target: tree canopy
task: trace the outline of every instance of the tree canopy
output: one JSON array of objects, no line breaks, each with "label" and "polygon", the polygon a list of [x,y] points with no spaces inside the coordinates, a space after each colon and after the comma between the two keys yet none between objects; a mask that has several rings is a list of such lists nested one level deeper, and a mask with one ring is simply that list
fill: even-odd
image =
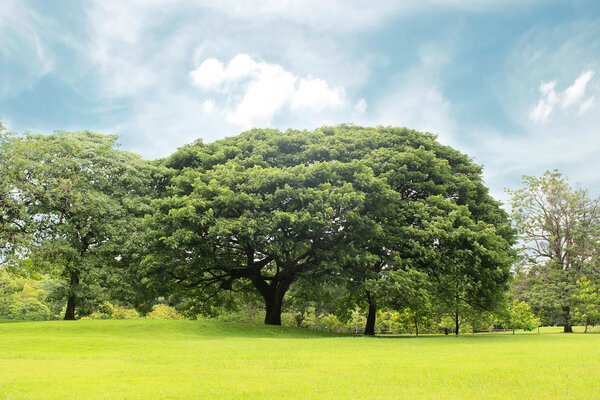
[{"label": "tree canopy", "polygon": [[567,180],[557,171],[549,171],[540,177],[523,176],[524,187],[512,192],[513,220],[520,234],[522,241],[521,256],[527,274],[523,277],[524,283],[520,286],[518,295],[526,299],[539,314],[544,318],[546,323],[558,323],[564,325],[564,332],[572,332],[574,297],[577,287],[576,282],[584,276],[596,281],[600,276],[600,199],[591,199],[585,191],[572,189]]},{"label": "tree canopy", "polygon": [[512,256],[511,246],[514,236],[506,214],[491,197],[482,182],[481,169],[465,155],[436,141],[435,136],[402,128],[370,128],[343,125],[308,131],[253,130],[206,145],[200,142],[184,147],[162,162],[174,170],[167,197],[153,202],[154,213],[150,219],[152,255],[147,258],[145,268],[150,276],[168,277],[169,287],[209,298],[224,290],[255,290],[263,297],[267,310],[266,323],[279,324],[283,296],[294,281],[308,281],[317,286],[326,275],[357,283],[367,291],[371,304],[378,294],[359,283],[391,277],[390,271],[413,268],[426,274],[445,288],[449,287],[448,278],[463,286],[449,294],[477,306],[490,306],[506,287]]},{"label": "tree canopy", "polygon": [[109,136],[86,132],[65,133],[59,132],[52,135],[32,135],[16,136],[3,143],[1,155],[9,161],[2,167],[2,171],[8,171],[8,179],[2,183],[8,186],[3,192],[8,199],[18,205],[19,215],[11,212],[12,208],[4,202],[2,209],[3,216],[12,215],[10,223],[28,236],[29,242],[27,253],[21,255],[35,258],[40,265],[45,263],[47,272],[62,276],[67,282],[62,293],[67,300],[65,319],[74,319],[78,302],[90,297],[89,288],[97,283],[101,272],[128,255],[128,243],[136,231],[136,222],[148,211],[149,197],[154,194],[156,181],[154,167],[136,155],[115,149],[116,136]]},{"label": "tree canopy", "polygon": [[[256,129],[206,145],[199,140],[154,163],[117,149],[115,137],[86,132],[15,135],[0,128],[0,209],[2,260],[14,254],[21,269],[32,267],[63,282],[43,285],[55,300],[66,299],[65,319],[88,315],[139,315],[131,306],[145,313],[155,302],[172,304],[187,315],[205,314],[239,299],[260,299],[265,310],[265,324],[282,324],[282,311],[290,299],[311,298],[301,312],[308,318],[317,317],[318,302],[333,301],[324,320],[332,326],[347,318],[358,321],[357,306],[368,311],[364,333],[375,334],[377,316],[396,309],[416,330],[432,326],[433,314],[451,316],[458,334],[459,322],[480,312],[490,313],[503,302],[510,276],[515,233],[499,203],[490,196],[482,180],[482,169],[466,155],[437,141],[435,135],[401,128],[342,125],[309,131]],[[7,316],[27,301],[10,297]]]}]

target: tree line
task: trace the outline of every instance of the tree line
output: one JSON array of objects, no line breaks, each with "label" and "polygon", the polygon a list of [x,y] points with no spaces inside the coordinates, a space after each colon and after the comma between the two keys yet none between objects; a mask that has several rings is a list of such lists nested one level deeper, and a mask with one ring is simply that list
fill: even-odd
[{"label": "tree line", "polygon": [[[250,303],[261,303],[266,324],[281,325],[283,310],[321,309],[346,322],[357,309],[366,310],[365,334],[375,334],[378,315],[393,310],[412,313],[414,320],[450,319],[457,334],[468,317],[507,313],[514,299],[526,301],[546,323],[562,323],[570,327],[584,300],[598,292],[598,222],[597,203],[565,186],[573,219],[560,251],[557,240],[545,245],[541,242],[555,233],[533,238],[526,235],[546,229],[548,224],[531,214],[535,204],[528,204],[536,181],[531,177],[526,190],[513,192],[513,218],[490,196],[482,178],[482,168],[464,154],[437,141],[435,135],[402,128],[343,125],[308,131],[256,129],[206,145],[199,140],[163,159],[151,161],[118,149],[117,137],[86,132],[58,132],[52,135],[17,135],[1,128],[0,158],[1,259],[5,274],[37,274],[54,281],[49,297],[64,303],[64,320],[92,315],[107,300],[148,312],[158,301],[174,305],[184,315],[214,315]],[[538,180],[566,182],[554,172]],[[519,234],[525,239],[519,253],[515,247]],[[553,283],[561,282],[561,289],[552,293]],[[582,281],[589,293],[577,289]]]}]

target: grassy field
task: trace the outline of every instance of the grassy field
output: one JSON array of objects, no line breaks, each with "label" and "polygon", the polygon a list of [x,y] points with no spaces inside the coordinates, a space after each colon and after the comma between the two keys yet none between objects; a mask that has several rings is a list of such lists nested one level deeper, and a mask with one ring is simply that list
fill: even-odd
[{"label": "grassy field", "polygon": [[340,337],[298,329],[198,321],[122,320],[73,321],[0,323],[0,399],[359,399],[591,399],[600,397],[600,334],[561,334],[552,329],[537,333],[410,337]]}]

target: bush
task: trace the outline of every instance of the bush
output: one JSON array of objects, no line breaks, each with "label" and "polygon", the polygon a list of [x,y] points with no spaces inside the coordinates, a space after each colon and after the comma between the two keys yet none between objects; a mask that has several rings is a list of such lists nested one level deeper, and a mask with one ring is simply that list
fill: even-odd
[{"label": "bush", "polygon": [[351,330],[351,329],[341,322],[335,315],[331,314],[324,314],[326,315],[321,315],[320,319],[322,327],[327,330],[336,333],[345,333]]},{"label": "bush", "polygon": [[23,301],[10,298],[0,300],[0,319],[32,320],[50,320],[51,312],[49,308],[38,300],[34,298],[29,298]]},{"label": "bush", "polygon": [[140,318],[139,313],[134,309],[129,309],[125,307],[117,305],[112,304],[109,302],[104,302],[100,305],[99,305],[97,310],[92,313],[88,316],[81,319],[135,319]]},{"label": "bush", "polygon": [[324,329],[321,323],[318,314],[317,316],[315,307],[308,307],[306,311],[303,313],[302,317],[301,326],[311,329],[320,330]]},{"label": "bush", "polygon": [[128,309],[124,307],[116,305],[115,304],[112,314],[112,318],[115,319],[135,319],[140,318],[140,316],[138,312],[134,309]]},{"label": "bush", "polygon": [[282,326],[295,327],[299,327],[302,316],[303,315],[298,312],[286,312],[281,314],[281,318]]},{"label": "bush", "polygon": [[146,318],[151,319],[163,319],[178,320],[183,318],[173,307],[162,304],[154,305],[151,312],[146,315]]},{"label": "bush", "polygon": [[218,314],[214,319],[225,322],[238,322],[247,323],[260,324],[264,321],[265,315],[265,311],[259,307],[251,303],[245,303],[247,304],[240,305],[235,309],[223,309],[219,310]]}]

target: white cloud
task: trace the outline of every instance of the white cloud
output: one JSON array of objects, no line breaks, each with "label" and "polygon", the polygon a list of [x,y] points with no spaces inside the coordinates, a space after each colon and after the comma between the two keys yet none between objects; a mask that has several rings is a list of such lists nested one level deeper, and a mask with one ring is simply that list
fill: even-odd
[{"label": "white cloud", "polygon": [[[600,113],[593,112],[600,88],[600,80],[590,76],[589,71],[598,72],[600,67],[600,25],[597,20],[579,19],[571,22],[552,24],[541,23],[534,26],[517,40],[505,59],[503,76],[493,81],[498,103],[511,122],[502,126],[477,126],[466,131],[469,141],[464,141],[463,148],[479,162],[485,164],[486,178],[497,198],[506,199],[501,189],[518,187],[521,175],[541,175],[544,171],[557,169],[571,178],[572,183],[581,185],[593,193],[600,194],[600,183],[597,172],[600,167],[598,155],[600,150],[599,138]],[[572,88],[570,97],[566,94],[571,86],[584,94],[575,96],[577,92]],[[567,99],[575,100],[572,104]]]},{"label": "white cloud", "polygon": [[204,89],[209,90],[218,88],[224,84],[251,76],[258,76],[266,66],[255,62],[248,54],[240,53],[233,58],[226,66],[221,62],[215,58],[209,58],[203,61],[199,67],[190,72],[190,77],[195,84]]},{"label": "white cloud", "polygon": [[593,96],[589,98],[584,102],[580,105],[579,109],[579,113],[580,115],[584,113],[595,105],[595,96]]},{"label": "white cloud", "polygon": [[557,81],[541,82],[539,89],[541,96],[537,105],[533,108],[530,114],[530,119],[537,123],[544,123],[548,120],[556,105],[560,105],[563,110],[575,105],[579,104],[579,114],[583,113],[593,105],[594,97],[581,102],[585,95],[588,84],[594,75],[593,71],[589,70],[580,74],[576,79],[572,85],[562,92],[556,92]]},{"label": "white cloud", "polygon": [[297,78],[295,76],[278,65],[263,63],[258,72],[258,76],[249,83],[242,100],[235,108],[227,113],[227,121],[239,125],[245,129],[270,125],[272,118],[294,97],[296,82]]},{"label": "white cloud", "polygon": [[588,70],[580,75],[571,86],[566,89],[564,93],[564,98],[562,104],[561,103],[562,108],[566,108],[580,101],[584,97],[586,90],[588,84],[594,75],[594,71]]},{"label": "white cloud", "polygon": [[313,110],[318,112],[329,108],[333,108],[342,105],[345,96],[343,88],[339,87],[335,88],[330,88],[326,80],[310,77],[299,79],[297,90],[293,94],[291,100],[291,108],[300,110],[305,109]]},{"label": "white cloud", "polygon": [[368,106],[367,101],[363,98],[362,98],[356,103],[355,108],[355,109],[358,113],[362,114],[366,112]]},{"label": "white cloud", "polygon": [[214,58],[209,58],[202,63],[198,68],[190,72],[190,75],[194,83],[205,89],[212,89],[217,87],[223,82],[225,73],[223,64]]},{"label": "white cloud", "polygon": [[210,100],[207,100],[203,102],[203,107],[206,113],[208,114],[212,114],[215,110],[215,106],[214,101]]},{"label": "white cloud", "polygon": [[[152,21],[160,20],[160,10],[155,2],[151,1],[145,2],[138,0],[127,2],[116,0],[105,0],[103,1],[92,1],[86,11],[89,42],[80,46],[80,51],[85,59],[92,64],[96,75],[92,78],[99,82],[98,88],[100,94],[110,98],[117,98],[137,96],[156,85],[161,76],[155,69],[156,59],[146,52],[147,47],[144,36],[152,26]],[[167,55],[162,53],[163,58]]]},{"label": "white cloud", "polygon": [[557,81],[552,81],[550,82],[542,82],[540,85],[539,90],[542,95],[536,107],[531,111],[530,118],[535,122],[546,122],[555,105],[557,104],[558,100],[555,89]]},{"label": "white cloud", "polygon": [[401,126],[426,132],[437,133],[444,144],[455,146],[456,122],[451,112],[452,103],[446,99],[438,86],[434,83],[428,80],[426,76],[418,76],[413,74],[394,87],[392,93],[379,99],[372,114],[367,119],[368,125],[386,125]]},{"label": "white cloud", "polygon": [[261,61],[256,61],[247,54],[241,53],[231,59],[226,65],[215,58],[209,58],[203,61],[199,67],[190,72],[190,77],[193,83],[206,91],[219,92],[227,96],[226,113],[228,122],[247,128],[269,125],[274,117],[288,106],[290,110],[318,112],[343,106],[346,102],[344,89],[340,87],[332,87],[324,80],[310,76],[306,77],[299,77],[288,71],[280,65]]}]

